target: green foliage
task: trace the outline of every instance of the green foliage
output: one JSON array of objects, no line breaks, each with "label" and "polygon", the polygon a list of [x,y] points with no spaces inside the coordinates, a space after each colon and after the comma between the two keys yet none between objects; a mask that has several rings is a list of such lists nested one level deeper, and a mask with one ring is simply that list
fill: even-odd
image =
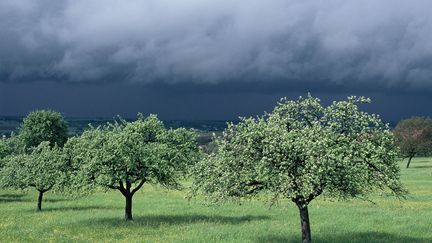
[{"label": "green foliage", "polygon": [[85,131],[81,136],[71,138],[65,146],[71,157],[72,164],[79,183],[84,182],[80,187],[84,186],[89,189],[93,188],[97,185],[115,189],[121,184],[141,182],[160,184],[168,188],[179,188],[178,177],[186,172],[198,155],[194,132],[184,129],[167,130],[157,116],[151,115],[145,119],[141,118],[133,122],[122,121]]},{"label": "green foliage", "polygon": [[5,163],[4,167],[0,172],[0,184],[4,187],[9,187],[23,189],[29,188],[31,187],[36,189],[39,193],[37,208],[37,210],[42,210],[42,201],[44,193],[54,188],[58,189],[65,183],[61,183],[65,176],[67,169],[67,161],[61,148],[56,145],[51,148],[49,141],[41,142],[37,147],[30,148],[32,149],[26,153],[15,154],[8,156],[4,159]]},{"label": "green foliage", "polygon": [[60,148],[56,146],[51,148],[49,142],[46,141],[39,144],[37,147],[33,148],[31,152],[27,154],[19,154],[7,157],[6,159],[6,163],[2,171],[0,177],[4,186],[24,189],[30,187],[34,187],[36,190],[45,192],[53,188],[55,185],[60,184],[59,182],[64,176],[65,171],[67,168],[65,156]]},{"label": "green foliage", "polygon": [[429,155],[432,151],[432,120],[428,118],[420,117],[411,117],[413,118],[406,119],[399,122],[393,131],[395,135],[396,139],[396,143],[400,149],[403,156],[409,158],[413,157],[417,155]]},{"label": "green foliage", "polygon": [[126,198],[130,198],[146,183],[159,184],[167,188],[179,189],[181,187],[179,181],[198,158],[199,154],[195,132],[181,128],[177,129],[166,129],[161,121],[156,116],[152,115],[146,118],[140,116],[138,120],[133,122],[127,122],[123,120],[101,127],[90,129],[78,137],[71,138],[64,147],[70,157],[73,170],[72,187],[83,192],[90,192],[99,186],[120,191]]},{"label": "green foliage", "polygon": [[3,166],[3,159],[7,156],[11,154],[10,148],[8,142],[9,141],[5,138],[1,138],[0,141],[0,171]]},{"label": "green foliage", "polygon": [[399,169],[396,163],[398,153],[393,144],[393,136],[387,125],[382,122],[378,116],[359,111],[358,104],[370,101],[368,99],[351,97],[347,101],[335,102],[327,107],[321,106],[319,99],[309,96],[295,101],[282,100],[271,113],[259,118],[246,118],[236,125],[231,124],[217,141],[218,151],[198,164],[194,176],[193,192],[202,191],[216,201],[236,197],[250,196],[260,191],[270,192],[275,198],[282,197],[300,201],[306,205],[314,198],[322,194],[335,198],[363,197],[375,189],[387,189],[399,196],[403,191],[399,179]]},{"label": "green foliage", "polygon": [[23,152],[23,146],[22,142],[15,134],[11,134],[11,137],[7,138],[1,138],[0,141],[0,159],[4,158],[10,155],[18,154]]},{"label": "green foliage", "polygon": [[213,141],[209,142],[208,144],[204,145],[201,146],[204,153],[209,154],[215,153],[217,149],[217,143]]},{"label": "green foliage", "polygon": [[[0,170],[4,167],[9,156],[15,155],[23,152],[23,146],[21,141],[18,137],[13,134],[8,138],[1,138],[0,141]],[[1,188],[2,184],[0,184]],[[0,180],[1,182],[1,177]]]},{"label": "green foliage", "polygon": [[386,190],[396,195],[402,195],[404,191],[399,180],[399,168],[396,163],[398,154],[393,142],[393,136],[388,126],[381,121],[378,116],[359,111],[358,104],[370,102],[367,98],[349,97],[347,101],[335,102],[326,108],[322,106],[319,99],[310,96],[294,101],[282,99],[270,114],[257,118],[245,118],[237,125],[231,124],[217,141],[218,150],[197,164],[192,189],[193,194],[202,192],[212,201],[220,201],[253,196],[260,192],[269,193],[274,200],[280,197],[289,199],[298,205],[308,229],[308,213],[303,211],[312,200],[321,195],[341,199],[356,197],[365,197],[371,192],[377,189]]},{"label": "green foliage", "polygon": [[5,157],[10,154],[10,149],[8,143],[7,144],[8,140],[6,138],[2,138],[1,140],[0,138],[0,159],[4,158]]},{"label": "green foliage", "polygon": [[54,146],[56,144],[61,147],[62,147],[67,140],[67,136],[68,128],[67,124],[60,113],[48,110],[38,110],[29,113],[27,117],[24,120],[19,132],[19,136],[22,140],[24,145],[27,149],[38,146],[42,142],[46,141],[50,142],[50,146]]}]

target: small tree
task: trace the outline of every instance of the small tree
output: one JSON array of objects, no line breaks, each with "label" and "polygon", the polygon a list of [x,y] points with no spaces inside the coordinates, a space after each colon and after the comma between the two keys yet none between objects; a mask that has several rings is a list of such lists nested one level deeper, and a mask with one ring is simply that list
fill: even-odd
[{"label": "small tree", "polygon": [[23,189],[31,187],[36,189],[39,193],[37,207],[38,211],[42,210],[42,201],[44,193],[50,190],[60,182],[61,178],[64,178],[64,171],[67,166],[64,154],[60,148],[56,146],[51,148],[48,141],[40,143],[37,147],[33,148],[29,154],[21,154],[10,156],[5,159],[6,163],[3,169],[0,173],[1,184],[5,186]]},{"label": "small tree", "polygon": [[156,116],[152,115],[146,118],[141,116],[137,121],[131,122],[121,121],[98,128],[94,128],[84,132],[81,136],[70,139],[65,148],[70,155],[74,175],[75,187],[80,190],[89,191],[99,186],[120,191],[125,198],[125,220],[132,220],[132,197],[145,183],[158,184],[168,188],[180,189],[178,180],[194,162],[199,154],[195,132],[184,129],[167,130]]},{"label": "small tree", "polygon": [[24,120],[19,132],[19,136],[22,140],[24,145],[27,149],[38,146],[41,142],[48,141],[52,147],[56,144],[61,148],[67,140],[68,136],[67,137],[68,128],[67,124],[60,113],[48,110],[35,110],[37,111],[30,112]]},{"label": "small tree", "polygon": [[274,201],[280,197],[289,199],[298,207],[300,214],[302,237],[303,242],[311,242],[308,206],[319,195],[344,199],[354,197],[364,197],[373,190],[387,188],[396,195],[401,195],[404,191],[399,180],[399,168],[397,164],[397,152],[393,143],[393,136],[388,127],[377,116],[358,111],[358,103],[370,102],[368,99],[351,97],[346,101],[336,102],[327,107],[321,106],[319,99],[309,97],[295,101],[282,100],[271,113],[259,118],[242,119],[238,125],[230,124],[221,137],[217,140],[218,150],[197,164],[193,176],[192,194],[203,192],[210,200],[219,201],[254,196],[260,192],[270,193]]},{"label": "small tree", "polygon": [[429,154],[432,150],[432,120],[428,118],[420,117],[411,117],[413,118],[406,119],[399,122],[394,130],[394,132],[396,139],[396,143],[399,147],[403,156],[409,159],[405,168],[409,168],[412,158],[420,154]]}]

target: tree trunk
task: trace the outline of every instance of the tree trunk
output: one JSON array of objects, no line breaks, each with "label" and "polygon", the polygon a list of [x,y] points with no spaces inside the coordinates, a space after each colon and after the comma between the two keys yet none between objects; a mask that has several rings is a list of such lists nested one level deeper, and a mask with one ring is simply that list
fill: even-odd
[{"label": "tree trunk", "polygon": [[410,156],[408,160],[408,162],[406,168],[409,168],[409,166],[413,157],[414,156]]},{"label": "tree trunk", "polygon": [[300,214],[301,227],[302,233],[302,243],[310,243],[311,241],[311,233],[309,220],[308,207],[303,205],[298,205],[299,210]]},{"label": "tree trunk", "polygon": [[134,196],[129,193],[128,195],[125,195],[126,204],[125,207],[125,220],[133,220],[132,213],[132,197]]},{"label": "tree trunk", "polygon": [[37,211],[41,211],[42,209],[43,192],[44,193],[43,191],[39,191],[38,200],[37,207]]}]

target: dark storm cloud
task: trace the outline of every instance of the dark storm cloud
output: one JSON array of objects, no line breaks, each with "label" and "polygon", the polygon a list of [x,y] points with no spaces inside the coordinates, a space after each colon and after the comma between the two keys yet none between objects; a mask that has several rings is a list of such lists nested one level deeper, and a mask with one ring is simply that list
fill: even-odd
[{"label": "dark storm cloud", "polygon": [[0,80],[6,82],[19,82],[41,80],[90,83],[107,82],[189,84],[246,87],[253,82],[253,87],[269,91],[283,87],[291,89],[307,89],[389,90],[432,91],[432,77],[432,4],[430,0],[409,1],[403,0],[325,0],[252,0],[246,1],[234,0],[140,0],[121,1],[115,0],[60,0],[56,1],[2,0],[0,4]]},{"label": "dark storm cloud", "polygon": [[[161,119],[202,120],[211,120],[236,119],[240,117],[261,115],[266,111],[271,111],[278,100],[285,96],[291,99],[306,95],[305,91],[295,91],[273,90],[269,92],[249,92],[238,89],[225,89],[216,91],[212,88],[181,84],[170,85],[166,86],[153,84],[144,86],[128,85],[116,83],[111,83],[103,85],[79,83],[33,82],[29,83],[0,83],[0,116],[22,116],[35,109],[53,109],[61,112],[67,117],[101,117],[112,118],[118,115],[129,118],[135,118],[138,112],[158,114]],[[432,98],[427,95],[383,93],[358,93],[372,98],[372,104],[361,106],[364,110],[379,114],[384,120],[393,124],[402,118],[407,118],[413,115],[422,116],[431,116],[430,106],[432,102]],[[344,100],[349,93],[337,93],[325,92],[314,92],[313,95],[321,98],[326,105],[335,100]]]}]

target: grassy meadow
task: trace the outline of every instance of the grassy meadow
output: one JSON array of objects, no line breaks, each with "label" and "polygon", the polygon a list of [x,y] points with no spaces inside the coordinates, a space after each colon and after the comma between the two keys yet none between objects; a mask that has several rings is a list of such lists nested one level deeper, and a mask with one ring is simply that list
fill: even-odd
[{"label": "grassy meadow", "polygon": [[[83,198],[72,200],[47,192],[45,196],[42,212],[36,212],[37,193],[32,191],[27,193],[9,190],[0,190],[0,242],[157,242],[300,242],[300,231],[298,211],[293,203],[283,200],[271,208],[265,202],[257,201],[246,202],[241,205],[232,203],[219,206],[207,206],[201,198],[185,200],[186,192],[170,191],[157,187],[146,185],[134,197],[133,206],[134,222],[127,222],[123,220],[124,197],[118,191],[102,192]],[[325,200],[320,198],[312,202],[309,209],[312,231],[312,241],[320,242],[432,242],[432,158],[415,158],[409,169],[405,169],[405,161],[401,162],[402,180],[410,193],[405,200],[400,201],[393,197],[372,197],[374,203],[358,200],[343,202]]]}]

